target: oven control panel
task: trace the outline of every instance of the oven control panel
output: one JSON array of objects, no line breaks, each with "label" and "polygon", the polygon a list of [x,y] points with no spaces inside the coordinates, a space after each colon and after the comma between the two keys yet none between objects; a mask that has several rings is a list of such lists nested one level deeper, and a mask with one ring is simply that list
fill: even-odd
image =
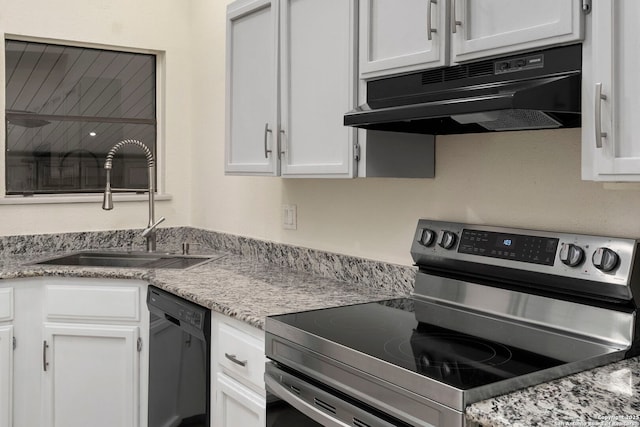
[{"label": "oven control panel", "polygon": [[[630,292],[620,287],[631,287],[632,272],[635,262],[638,240],[599,236],[465,224],[421,219],[418,224],[411,251],[413,258],[417,265],[428,267],[452,266],[462,272],[468,267],[477,269],[479,265],[490,274],[493,267],[503,273],[505,268],[512,269],[520,277],[522,272],[540,273],[558,278],[559,283],[564,278],[580,281],[596,282],[615,286],[613,294],[619,297]],[[581,286],[574,283],[570,286]]]},{"label": "oven control panel", "polygon": [[509,233],[500,233],[466,228],[462,230],[458,252],[524,262],[546,265],[553,265],[554,263],[559,240],[555,238]]}]

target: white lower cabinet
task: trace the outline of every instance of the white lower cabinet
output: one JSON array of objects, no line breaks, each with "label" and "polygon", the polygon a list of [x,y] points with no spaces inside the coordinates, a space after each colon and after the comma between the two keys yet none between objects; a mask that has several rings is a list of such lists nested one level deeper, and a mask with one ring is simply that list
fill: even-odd
[{"label": "white lower cabinet", "polygon": [[12,426],[12,417],[13,371],[13,325],[0,326],[0,417],[0,427],[8,427]]},{"label": "white lower cabinet", "polygon": [[0,427],[8,427],[12,426],[13,412],[13,407],[12,403],[13,395],[13,346],[14,328],[13,324],[14,316],[14,291],[12,286],[4,286],[0,288]]},{"label": "white lower cabinet", "polygon": [[0,427],[14,427],[33,426],[58,427],[94,426],[103,427],[145,427],[147,423],[147,406],[148,360],[148,346],[149,314],[144,300],[147,284],[139,281],[129,280],[50,278],[8,280],[0,282],[0,296],[6,288],[13,288],[15,309],[12,326],[3,326],[3,318],[0,314]]},{"label": "white lower cabinet", "polygon": [[235,427],[239,426],[254,427],[262,427],[266,425],[266,405],[265,398],[252,391],[223,373],[218,373],[216,380],[216,405],[214,426],[223,427]]},{"label": "white lower cabinet", "polygon": [[123,427],[139,426],[139,397],[140,385],[139,366],[140,360],[136,345],[140,334],[138,326],[116,326],[81,324],[66,324],[46,323],[44,327],[43,358],[45,417],[45,426],[52,427],[118,426]]},{"label": "white lower cabinet", "polygon": [[264,332],[240,321],[215,313],[212,316],[212,405],[213,410],[212,419],[212,427],[264,427],[266,423],[266,393],[264,383],[264,371],[266,359],[264,353]]}]

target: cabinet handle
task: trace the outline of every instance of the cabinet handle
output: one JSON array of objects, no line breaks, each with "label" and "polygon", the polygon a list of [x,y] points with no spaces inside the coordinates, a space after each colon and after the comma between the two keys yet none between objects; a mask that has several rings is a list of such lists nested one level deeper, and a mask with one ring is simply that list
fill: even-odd
[{"label": "cabinet handle", "polygon": [[281,149],[280,154],[282,155],[286,155],[286,145],[284,140],[285,134],[285,130],[283,129],[280,130],[281,138]]},{"label": "cabinet handle", "polygon": [[265,158],[268,158],[268,154],[272,152],[272,150],[269,150],[268,147],[268,133],[270,133],[273,131],[272,130],[268,128],[268,123],[269,122],[265,123],[264,136],[264,152]]},{"label": "cabinet handle", "polygon": [[602,83],[596,83],[595,86],[595,125],[595,140],[597,148],[602,148],[602,138],[607,137],[607,132],[602,132],[601,113],[601,107],[602,101],[607,99],[606,95],[602,94]]},{"label": "cabinet handle", "polygon": [[437,29],[432,28],[432,8],[434,4],[437,4],[437,0],[429,0],[427,12],[427,36],[429,41],[433,40],[432,39],[432,35],[433,33],[437,33]]},{"label": "cabinet handle", "polygon": [[457,20],[456,17],[456,0],[452,0],[451,5],[451,21],[452,33],[456,34],[457,30],[457,26],[461,26],[462,22]]},{"label": "cabinet handle", "polygon": [[44,340],[43,343],[43,369],[46,373],[49,363],[47,361],[47,350],[49,346],[46,340]]},{"label": "cabinet handle", "polygon": [[234,354],[229,354],[225,352],[225,357],[232,362],[243,367],[245,367],[247,364],[247,360],[242,361],[237,359],[236,355]]}]

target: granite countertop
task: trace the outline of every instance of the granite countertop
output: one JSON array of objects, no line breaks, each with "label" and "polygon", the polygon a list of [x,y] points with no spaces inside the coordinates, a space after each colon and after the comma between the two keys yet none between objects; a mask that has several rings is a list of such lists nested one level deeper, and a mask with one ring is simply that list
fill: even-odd
[{"label": "granite countertop", "polygon": [[55,254],[14,256],[0,259],[0,279],[6,279],[49,276],[126,279],[139,279],[201,305],[242,321],[263,330],[266,316],[291,312],[323,308],[407,296],[396,290],[356,285],[299,271],[238,255],[212,253],[213,259],[203,264],[187,269],[162,269],[83,267],[48,265],[34,265],[30,263],[53,257]]},{"label": "granite countertop", "polygon": [[[8,256],[0,259],[0,279],[22,278],[44,276],[128,279],[139,279],[216,311],[236,318],[263,330],[265,317],[271,315],[407,296],[399,287],[364,286],[291,269],[245,256],[219,253],[216,258],[204,264],[185,270],[155,269],[70,267],[47,265],[32,265],[28,263],[50,257],[55,254]],[[580,373],[470,405],[465,412],[470,425],[506,427],[555,426],[640,426],[640,356]]]},{"label": "granite countertop", "polygon": [[504,427],[591,426],[605,427],[622,426],[640,426],[640,356],[559,379],[473,404],[467,407],[466,416],[468,420],[486,426]]}]

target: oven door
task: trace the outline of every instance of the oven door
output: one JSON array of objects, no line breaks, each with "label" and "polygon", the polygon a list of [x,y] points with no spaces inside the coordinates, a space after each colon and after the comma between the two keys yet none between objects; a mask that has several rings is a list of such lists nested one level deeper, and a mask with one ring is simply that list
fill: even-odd
[{"label": "oven door", "polygon": [[276,397],[271,389],[267,387],[268,391],[271,393],[271,397],[278,399],[267,404],[267,416],[266,427],[314,427],[318,426],[321,427],[323,426],[302,413],[285,401]]},{"label": "oven door", "polygon": [[271,361],[266,363],[265,382],[268,392],[281,399],[268,405],[267,410],[267,427],[313,427],[317,426],[334,427],[389,427],[408,426],[404,423],[386,420],[384,416],[375,414],[364,407],[359,406],[355,401],[348,401],[322,385],[311,383],[305,379],[281,368]]}]

